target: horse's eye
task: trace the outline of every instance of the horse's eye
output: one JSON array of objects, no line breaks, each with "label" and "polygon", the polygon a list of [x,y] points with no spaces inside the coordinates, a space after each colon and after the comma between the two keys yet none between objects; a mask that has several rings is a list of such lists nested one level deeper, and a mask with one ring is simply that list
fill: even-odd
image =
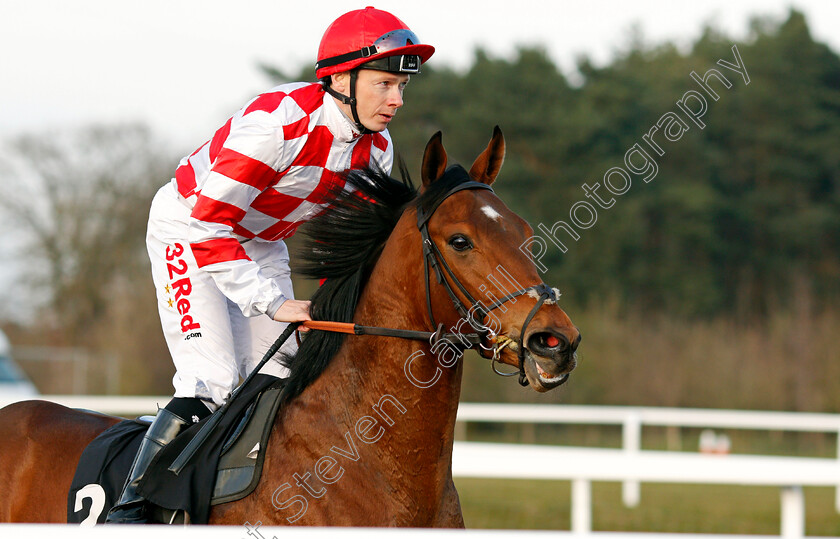
[{"label": "horse's eye", "polygon": [[450,238],[448,242],[450,246],[457,251],[465,251],[472,248],[473,246],[470,240],[465,236],[460,234],[456,234]]}]

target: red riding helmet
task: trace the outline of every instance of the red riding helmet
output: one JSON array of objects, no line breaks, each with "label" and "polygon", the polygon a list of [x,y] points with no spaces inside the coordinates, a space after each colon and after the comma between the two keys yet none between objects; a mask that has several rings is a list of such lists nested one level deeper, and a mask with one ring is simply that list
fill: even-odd
[{"label": "red riding helmet", "polygon": [[390,13],[370,7],[364,9],[351,11],[337,18],[326,30],[320,43],[316,65],[316,77],[322,79],[333,74],[358,68],[369,68],[392,72],[413,73],[419,72],[420,65],[429,59],[435,51],[434,46],[422,44],[406,24]]}]

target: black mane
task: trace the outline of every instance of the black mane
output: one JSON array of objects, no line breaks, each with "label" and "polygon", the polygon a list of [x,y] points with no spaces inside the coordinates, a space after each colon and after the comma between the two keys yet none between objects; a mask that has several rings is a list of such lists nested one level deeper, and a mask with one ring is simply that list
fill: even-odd
[{"label": "black mane", "polygon": [[[336,198],[330,210],[302,225],[300,230],[306,237],[295,268],[297,272],[308,277],[326,280],[312,296],[310,312],[313,319],[343,322],[351,322],[361,293],[386,241],[409,203],[415,200],[423,208],[435,207],[447,194],[452,185],[462,182],[462,177],[450,182],[448,176],[434,182],[417,199],[417,191],[403,170],[403,181],[395,180],[380,170],[368,169],[350,171],[345,178],[349,189],[331,194]],[[322,331],[313,331],[303,339],[295,356],[283,355],[280,360],[291,372],[283,393],[283,403],[295,398],[324,371],[344,340],[345,334]]]}]

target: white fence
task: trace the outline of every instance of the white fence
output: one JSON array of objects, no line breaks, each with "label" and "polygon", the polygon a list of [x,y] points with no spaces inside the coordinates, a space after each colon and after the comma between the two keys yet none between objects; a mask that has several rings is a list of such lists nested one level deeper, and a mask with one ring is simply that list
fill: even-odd
[{"label": "white fence", "polygon": [[591,481],[626,481],[707,484],[781,486],[781,535],[785,537],[802,537],[805,533],[805,506],[802,486],[834,486],[840,483],[840,466],[835,459],[733,455],[705,455],[694,453],[650,451],[627,452],[619,449],[577,448],[515,444],[456,442],[453,454],[453,475],[457,477],[563,480],[572,481],[572,533],[591,533]]},{"label": "white fence", "polygon": [[[781,486],[781,535],[785,537],[803,537],[805,529],[805,512],[802,486],[840,486],[840,442],[837,459],[829,458],[776,457],[749,455],[706,455],[695,453],[640,450],[642,425],[828,432],[840,435],[840,416],[829,414],[628,407],[550,405],[474,404],[464,403],[459,407],[458,422],[490,422],[612,424],[623,426],[623,449],[609,449],[456,442],[453,458],[453,474],[459,477],[567,480],[572,481],[572,534],[591,535],[591,481],[624,481],[624,500],[630,505],[638,504],[640,482],[759,485]],[[68,406],[131,416],[154,413],[158,405],[168,402],[169,397],[43,396],[44,400],[51,400]]]},{"label": "white fence", "polygon": [[[494,404],[461,403],[457,418],[460,423],[479,422],[618,425],[622,426],[622,446],[625,453],[630,456],[640,453],[642,429],[644,425],[650,426],[747,429],[754,430],[810,432],[831,433],[837,435],[837,463],[840,468],[840,414],[699,409],[641,407],[551,405]],[[633,507],[639,503],[639,482],[627,479],[623,486],[623,499],[626,506]],[[837,492],[835,499],[835,507],[840,513],[840,482],[836,482]]]}]

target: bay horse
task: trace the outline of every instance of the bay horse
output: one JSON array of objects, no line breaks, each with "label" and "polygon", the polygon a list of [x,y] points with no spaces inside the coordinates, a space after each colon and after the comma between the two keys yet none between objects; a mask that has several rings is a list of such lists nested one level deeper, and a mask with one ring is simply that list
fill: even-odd
[{"label": "bay horse", "polygon": [[[426,332],[434,338],[423,340],[371,335],[349,337],[311,329],[295,357],[284,359],[291,368],[287,395],[272,427],[260,482],[253,492],[241,500],[212,506],[210,524],[316,525],[363,526],[459,527],[465,526],[450,469],[462,373],[460,351],[475,346],[492,359],[519,368],[522,383],[542,392],[561,385],[575,366],[580,333],[556,302],[558,296],[542,283],[528,249],[519,249],[533,233],[531,227],[503,204],[490,188],[503,163],[506,142],[497,126],[489,144],[469,170],[447,166],[447,155],[438,132],[427,144],[421,167],[421,190],[372,170],[347,176],[353,187],[323,219],[312,220],[311,257],[304,271],[328,279],[312,298],[312,318]],[[120,419],[66,408],[45,401],[25,401],[0,409],[0,522],[66,522],[66,498],[79,456],[91,440]]]}]

